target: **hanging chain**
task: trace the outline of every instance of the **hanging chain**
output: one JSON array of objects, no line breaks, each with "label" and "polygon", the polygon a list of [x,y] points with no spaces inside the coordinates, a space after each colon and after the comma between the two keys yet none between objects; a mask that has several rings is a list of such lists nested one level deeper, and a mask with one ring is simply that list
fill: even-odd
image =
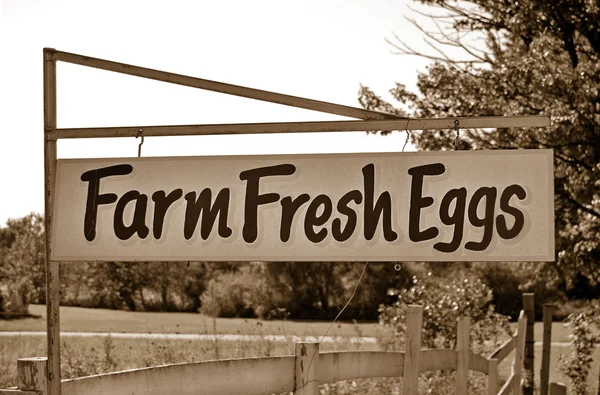
[{"label": "hanging chain", "polygon": [[410,117],[407,121],[406,126],[405,133],[406,131],[406,138],[404,144],[402,148],[402,152],[405,152],[405,148],[408,143],[411,136],[411,133],[409,129],[408,128],[409,123],[411,119]]},{"label": "hanging chain", "polygon": [[141,141],[138,146],[138,157],[141,157],[141,152],[142,146],[144,142],[144,137],[142,133],[142,129],[139,129],[137,135],[136,134],[136,139],[140,137],[141,137]]},{"label": "hanging chain", "polygon": [[454,142],[454,148],[455,150],[459,150],[459,145],[458,147],[459,141],[459,126],[460,124],[458,119],[455,119],[454,124],[454,129],[456,132],[456,134]]}]

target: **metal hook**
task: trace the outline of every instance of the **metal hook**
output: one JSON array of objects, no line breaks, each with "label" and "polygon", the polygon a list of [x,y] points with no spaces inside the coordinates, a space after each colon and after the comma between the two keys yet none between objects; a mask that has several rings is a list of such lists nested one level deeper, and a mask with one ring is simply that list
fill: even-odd
[{"label": "metal hook", "polygon": [[405,150],[406,145],[407,145],[409,140],[411,136],[411,134],[408,128],[409,123],[411,119],[410,117],[407,121],[405,132],[407,133],[406,138],[404,144],[402,148],[402,152],[406,151]]},{"label": "metal hook", "polygon": [[139,143],[138,150],[138,157],[141,157],[141,152],[142,146],[144,142],[144,137],[142,133],[142,129],[139,129],[137,135],[136,134],[136,139],[139,137],[141,137],[141,142]]},{"label": "metal hook", "polygon": [[454,149],[457,150],[459,149],[458,145],[459,141],[459,126],[460,124],[458,119],[455,119],[454,124],[454,129],[456,132],[456,134],[454,144]]}]

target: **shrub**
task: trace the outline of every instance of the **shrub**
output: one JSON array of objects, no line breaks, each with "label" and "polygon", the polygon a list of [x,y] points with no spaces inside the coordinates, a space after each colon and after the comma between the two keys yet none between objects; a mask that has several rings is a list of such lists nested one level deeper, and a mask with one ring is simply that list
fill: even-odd
[{"label": "shrub", "polygon": [[264,277],[259,275],[256,268],[251,266],[245,266],[236,271],[231,271],[217,275],[208,282],[207,288],[200,298],[200,302],[201,306],[200,311],[205,314],[217,317],[261,318],[272,308],[269,304],[265,295],[266,291],[266,286]]},{"label": "shrub", "polygon": [[572,385],[572,390],[575,395],[587,395],[587,380],[592,361],[593,361],[592,354],[596,345],[600,340],[597,336],[593,334],[591,327],[594,325],[600,329],[599,321],[600,317],[597,312],[600,307],[600,303],[596,302],[586,311],[582,311],[570,314],[566,325],[571,325],[573,329],[570,337],[572,340],[572,351],[566,359],[561,354],[560,365],[560,370],[570,378]]},{"label": "shrub", "polygon": [[[497,340],[502,332],[510,333],[510,328],[508,324],[508,317],[497,313],[492,302],[492,291],[480,278],[464,273],[459,273],[452,277],[439,278],[428,275],[421,277],[414,276],[410,288],[398,291],[391,290],[391,294],[395,295],[397,299],[392,305],[380,307],[380,322],[393,332],[397,343],[404,338],[405,331],[407,306],[412,303],[424,306],[422,343],[426,347],[434,347],[453,348],[456,343],[457,319],[468,315],[471,319],[471,338],[474,343],[483,347],[484,342],[491,339]],[[395,345],[387,344],[393,348]]]},{"label": "shrub", "polygon": [[514,265],[509,265],[502,263],[486,262],[479,267],[479,271],[483,279],[492,291],[493,298],[493,302],[497,312],[511,317],[511,319],[516,320],[522,307],[522,292],[519,288],[520,284],[523,280]]},{"label": "shrub", "polygon": [[[481,277],[492,291],[495,308],[498,313],[511,316],[511,320],[516,320],[522,307],[522,294],[526,292],[535,293],[535,320],[542,320],[543,305],[547,303],[563,304],[565,297],[564,293],[560,290],[559,274],[549,268],[543,270],[535,269],[538,263],[524,262],[484,262],[473,265]],[[556,313],[554,318],[561,319],[567,316],[560,317]]]}]

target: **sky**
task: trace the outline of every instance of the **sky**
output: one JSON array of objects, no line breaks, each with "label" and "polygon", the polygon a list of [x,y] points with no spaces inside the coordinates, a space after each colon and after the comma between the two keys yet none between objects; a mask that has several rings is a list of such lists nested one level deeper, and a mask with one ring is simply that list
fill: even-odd
[{"label": "sky", "polygon": [[[392,99],[387,91],[399,82],[414,90],[418,71],[424,71],[428,62],[424,59],[396,55],[386,40],[394,33],[418,49],[425,45],[418,30],[407,21],[404,16],[415,16],[408,8],[410,0],[252,0],[170,1],[134,0],[2,0],[0,13],[0,226],[4,226],[7,219],[20,217],[32,212],[43,213],[43,94],[42,51],[44,47],[207,79],[357,107],[360,84],[368,86],[386,99]],[[343,120],[342,117],[163,83],[59,62],[57,66],[57,127],[77,127]],[[407,133],[397,132],[385,137],[358,132],[313,134],[181,137],[154,137],[145,139],[141,156],[271,154],[402,151]],[[138,142],[135,138],[63,140],[58,142],[58,158],[137,157]]]}]

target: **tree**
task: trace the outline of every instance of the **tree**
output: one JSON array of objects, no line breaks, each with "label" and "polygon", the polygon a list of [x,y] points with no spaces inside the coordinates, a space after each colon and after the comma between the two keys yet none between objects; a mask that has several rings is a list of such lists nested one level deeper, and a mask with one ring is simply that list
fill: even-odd
[{"label": "tree", "polygon": [[273,287],[274,299],[279,299],[281,306],[286,308],[292,318],[327,318],[336,314],[332,311],[340,304],[343,297],[343,288],[341,282],[342,277],[349,269],[350,264],[333,262],[267,262],[265,273],[269,284]]},{"label": "tree", "polygon": [[310,318],[333,319],[350,299],[350,302],[339,319],[375,320],[378,316],[378,306],[392,301],[387,289],[403,289],[410,286],[413,269],[412,265],[406,264],[396,266],[395,262],[370,262],[367,266],[362,262],[267,262],[265,266],[265,274],[270,293],[269,298],[274,304],[273,308],[285,308],[292,318]]},{"label": "tree", "polygon": [[[438,31],[429,31],[419,25],[433,51],[426,53],[414,50],[399,37],[388,40],[401,54],[424,56],[435,61],[418,79],[419,94],[409,91],[399,82],[390,92],[395,99],[409,108],[408,116],[417,117],[548,115],[552,117],[552,126],[547,128],[479,130],[461,130],[459,145],[460,149],[493,149],[550,148],[554,150],[557,262],[535,266],[539,275],[554,278],[561,289],[573,289],[573,280],[582,276],[594,288],[600,284],[600,148],[600,12],[597,2],[590,0],[560,1],[526,0],[516,2],[493,0],[452,1],[448,0],[419,0],[421,4],[437,7],[441,12],[430,13],[418,12],[429,17],[439,27]],[[454,147],[455,132],[450,131],[427,131],[410,137],[421,150],[445,150]],[[366,108],[385,111],[395,108],[366,87],[361,87],[358,100]],[[475,35],[483,41],[476,46],[464,37],[469,34]],[[463,57],[447,55],[447,48],[462,50]]]},{"label": "tree", "polygon": [[34,302],[39,303],[45,301],[45,255],[44,218],[39,214],[33,214],[17,219],[8,219],[6,227],[0,230],[0,287],[6,288],[1,292],[2,303],[0,305],[0,310],[9,311],[15,313],[26,313],[29,303]]},{"label": "tree", "polygon": [[408,306],[412,304],[422,305],[424,309],[422,339],[424,346],[432,348],[455,348],[457,339],[456,324],[459,317],[470,317],[472,322],[471,337],[473,344],[483,348],[490,339],[498,340],[501,335],[510,332],[508,317],[497,313],[492,303],[492,291],[481,279],[466,272],[457,271],[452,277],[434,277],[430,271],[426,276],[413,276],[410,288],[398,290],[391,289],[390,294],[394,296],[395,301],[388,305],[381,305],[379,321],[392,331],[396,340],[384,346],[396,346],[402,343],[406,333],[406,321]]}]

